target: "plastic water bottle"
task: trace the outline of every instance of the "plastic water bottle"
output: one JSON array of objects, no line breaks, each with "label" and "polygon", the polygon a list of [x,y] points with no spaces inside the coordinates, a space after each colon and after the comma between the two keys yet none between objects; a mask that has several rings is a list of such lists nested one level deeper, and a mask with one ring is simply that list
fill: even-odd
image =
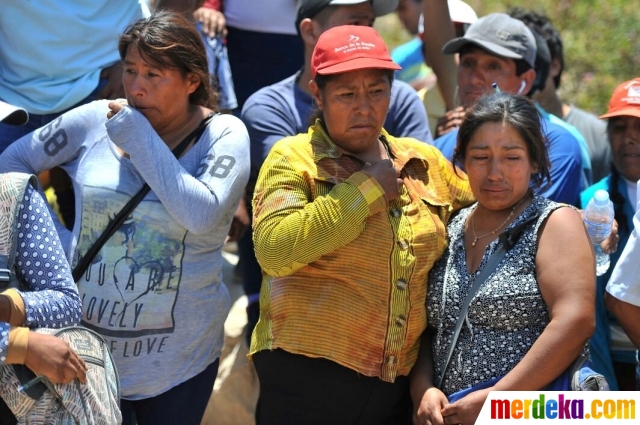
[{"label": "plastic water bottle", "polygon": [[613,203],[610,201],[608,192],[605,190],[597,190],[584,211],[583,215],[585,224],[596,255],[596,274],[599,276],[603,275],[608,269],[610,264],[609,254],[605,253],[599,244],[610,236],[614,215]]}]

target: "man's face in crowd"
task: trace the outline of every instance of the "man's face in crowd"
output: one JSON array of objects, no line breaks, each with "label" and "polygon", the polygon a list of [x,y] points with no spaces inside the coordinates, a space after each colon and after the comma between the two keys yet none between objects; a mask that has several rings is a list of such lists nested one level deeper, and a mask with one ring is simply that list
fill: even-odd
[{"label": "man's face in crowd", "polygon": [[627,179],[631,181],[640,181],[640,118],[628,116],[609,117],[608,134],[613,154],[613,161],[619,173]]},{"label": "man's face in crowd", "polygon": [[460,54],[460,61],[458,69],[458,74],[459,96],[463,106],[467,106],[483,94],[493,90],[492,84],[496,83],[502,92],[516,94],[520,89],[523,79],[516,75],[516,65],[514,60],[496,56],[478,47],[471,46],[463,49]]},{"label": "man's face in crowd", "polygon": [[324,20],[322,28],[323,32],[331,28],[344,25],[373,26],[375,18],[372,6],[370,2],[364,2],[359,4],[344,6],[330,6],[331,10],[327,11],[332,13]]}]

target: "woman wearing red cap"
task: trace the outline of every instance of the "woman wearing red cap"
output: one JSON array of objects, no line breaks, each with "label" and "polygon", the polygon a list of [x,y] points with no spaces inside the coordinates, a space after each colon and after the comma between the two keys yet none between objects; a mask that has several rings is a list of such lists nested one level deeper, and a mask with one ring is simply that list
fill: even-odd
[{"label": "woman wearing red cap", "polygon": [[606,177],[580,194],[583,209],[598,189],[607,190],[614,204],[615,218],[619,227],[619,249],[609,257],[611,262],[608,272],[597,278],[596,323],[596,331],[590,341],[590,349],[596,368],[606,376],[612,390],[636,390],[635,378],[636,348],[619,324],[624,322],[627,317],[616,317],[605,310],[604,299],[605,289],[607,284],[633,229],[633,220],[636,203],[636,186],[640,178],[640,77],[617,85],[612,95],[607,113],[599,117],[608,120],[607,132],[612,151],[611,173]]},{"label": "woman wearing red cap", "polygon": [[313,79],[308,83],[319,110],[307,133],[281,140],[272,148],[259,176],[254,195],[254,236],[256,255],[264,271],[260,302],[261,315],[252,337],[251,354],[262,386],[257,415],[258,424],[411,424],[411,405],[408,376],[418,354],[420,336],[426,326],[426,276],[446,245],[445,225],[451,213],[474,200],[465,177],[456,175],[450,163],[436,149],[417,140],[390,136],[382,127],[389,105],[393,72],[399,68],[390,58],[383,39],[370,27],[340,25],[321,34],[311,59]]}]

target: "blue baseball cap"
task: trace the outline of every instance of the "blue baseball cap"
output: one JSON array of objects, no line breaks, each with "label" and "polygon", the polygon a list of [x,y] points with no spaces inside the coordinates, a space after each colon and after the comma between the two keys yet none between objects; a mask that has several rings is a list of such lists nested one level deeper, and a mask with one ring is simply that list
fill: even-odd
[{"label": "blue baseball cap", "polygon": [[537,50],[535,37],[529,28],[521,21],[502,13],[493,13],[479,19],[469,27],[464,36],[450,40],[443,48],[443,53],[448,54],[458,53],[465,46],[471,44],[499,57],[514,59],[523,59],[533,68],[535,68]]}]

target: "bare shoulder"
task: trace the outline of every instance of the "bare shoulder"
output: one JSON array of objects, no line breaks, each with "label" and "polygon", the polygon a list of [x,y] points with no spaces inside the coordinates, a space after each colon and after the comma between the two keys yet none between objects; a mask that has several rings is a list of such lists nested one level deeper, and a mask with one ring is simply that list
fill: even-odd
[{"label": "bare shoulder", "polygon": [[550,309],[558,301],[567,302],[576,306],[592,305],[595,292],[595,261],[591,245],[579,211],[569,206],[565,206],[554,210],[548,217],[540,231],[536,259],[536,273],[538,284],[545,300]]},{"label": "bare shoulder", "polygon": [[571,252],[575,249],[586,252],[590,252],[590,244],[586,230],[580,212],[575,208],[568,206],[563,206],[551,212],[541,227],[539,233],[539,251],[552,253],[563,252]]}]

